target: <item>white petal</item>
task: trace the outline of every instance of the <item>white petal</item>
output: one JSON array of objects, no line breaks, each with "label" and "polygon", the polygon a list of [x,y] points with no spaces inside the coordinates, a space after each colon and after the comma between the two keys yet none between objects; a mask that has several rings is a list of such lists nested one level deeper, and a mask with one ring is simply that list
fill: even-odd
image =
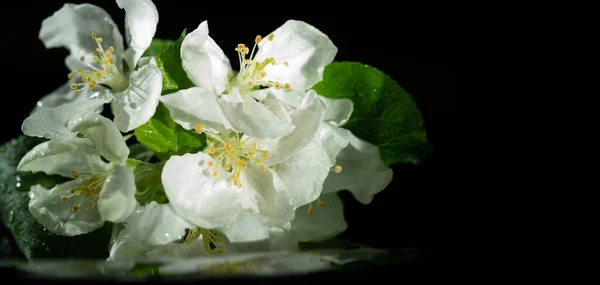
[{"label": "white petal", "polygon": [[319,95],[318,97],[325,105],[325,114],[323,120],[325,122],[331,122],[336,126],[340,126],[346,123],[350,117],[353,111],[353,102],[347,98],[333,99],[327,98]]},{"label": "white petal", "polygon": [[114,116],[114,121],[120,131],[124,132],[128,132],[140,126],[148,121],[154,114],[159,101],[162,89],[162,74],[160,70],[157,66],[153,57],[148,64],[133,72],[130,76],[130,84],[128,88],[122,92],[113,95],[115,98],[112,103],[112,109]]},{"label": "white petal", "polygon": [[160,97],[160,101],[168,108],[172,119],[184,128],[189,130],[195,128],[196,124],[203,124],[207,127],[221,132],[232,128],[231,125],[224,115],[217,101],[217,96],[210,90],[199,87],[193,87]]},{"label": "white petal", "polygon": [[281,226],[292,220],[294,213],[292,205],[289,204],[290,198],[284,185],[275,172],[268,168],[263,172],[256,165],[249,163],[246,169],[241,172],[240,179],[243,189],[251,189],[255,192],[258,205],[259,215],[262,222],[270,226]]},{"label": "white petal", "polygon": [[[303,100],[307,93],[306,91],[293,90],[289,90],[281,89],[277,90],[274,88],[266,88],[260,90],[252,91],[250,94],[258,99],[257,97],[268,98],[270,97],[275,98],[291,107],[293,109],[299,108]],[[258,94],[262,93],[262,95],[254,95],[258,93]]]},{"label": "white petal", "polygon": [[[37,103],[35,107],[32,111],[32,113],[40,110],[43,108],[54,108],[66,104],[80,101],[89,100],[90,98],[99,97],[101,88],[91,89],[86,89],[82,90],[80,94],[75,94],[71,88],[69,84],[76,82],[79,78],[74,77],[61,86],[50,93],[42,97]],[[102,111],[103,107],[101,104],[96,111],[98,113]]]},{"label": "white petal", "polygon": [[96,208],[92,208],[88,211],[84,211],[83,206],[78,212],[73,212],[72,208],[74,204],[88,205],[84,195],[74,196],[65,201],[61,199],[61,196],[69,196],[72,188],[81,186],[81,182],[74,180],[56,186],[50,190],[38,185],[32,186],[29,195],[31,199],[29,202],[29,211],[40,224],[49,231],[58,235],[73,236],[91,232],[103,226],[104,222],[101,218]]},{"label": "white petal", "polygon": [[133,61],[130,66],[130,69],[134,69],[139,59],[145,51],[150,45],[156,31],[156,27],[159,20],[158,12],[155,5],[149,0],[117,0],[117,4],[120,8],[125,10],[126,39],[129,46],[134,52]]},{"label": "white petal", "polygon": [[290,133],[293,129],[292,125],[265,106],[257,102],[251,96],[242,96],[234,88],[230,93],[222,96],[218,102],[222,109],[224,114],[235,129],[249,136],[260,138],[277,138]]},{"label": "white petal", "polygon": [[186,72],[188,77],[195,85],[212,91],[216,94],[221,94],[227,88],[229,76],[232,72],[229,60],[225,55],[222,50],[209,35],[209,33],[207,21],[203,21],[194,31],[186,35],[182,43],[180,52],[182,61],[182,67]]},{"label": "white petal", "polygon": [[68,139],[76,137],[76,133],[67,128],[68,121],[73,117],[82,113],[95,112],[99,112],[105,103],[110,102],[111,98],[102,96],[93,99],[77,101],[59,106],[55,108],[51,108],[41,107],[25,119],[22,125],[22,130],[25,135],[36,137],[44,137],[50,139]]},{"label": "white petal", "polygon": [[309,143],[320,126],[324,112],[324,104],[316,97],[316,93],[312,90],[307,93],[298,109],[291,112],[290,115],[295,126],[294,130],[284,137],[277,139],[270,139],[257,140],[259,148],[268,150],[270,155],[269,158],[265,159],[264,163],[268,165],[274,165],[284,161],[293,155],[297,151]]},{"label": "white petal", "polygon": [[115,165],[113,170],[104,183],[103,187],[99,195],[98,202],[98,209],[100,214],[104,220],[116,223],[121,223],[128,219],[134,211],[137,204],[135,197],[136,187],[133,174],[127,167],[120,165]]},{"label": "white petal", "polygon": [[272,80],[276,82],[289,83],[292,89],[305,91],[321,80],[323,75],[324,67],[332,62],[337,52],[337,48],[327,36],[314,27],[302,21],[289,20],[273,32],[274,36],[273,41],[265,40],[261,42],[260,49],[255,58],[255,59],[262,62],[265,58],[272,57],[279,63],[288,62],[290,66],[286,66],[282,64],[270,65],[265,68],[266,75],[265,80]]},{"label": "white petal", "polygon": [[173,259],[182,260],[186,260],[186,258],[201,257],[209,256],[209,253],[205,251],[203,242],[201,238],[199,238],[191,242],[175,243],[167,244],[163,246],[154,247],[152,250],[148,251],[146,255],[148,259],[168,260]]},{"label": "white petal", "polygon": [[341,128],[336,127],[334,123],[330,122],[328,123],[322,123],[319,128],[316,135],[317,138],[320,142],[328,156],[330,160],[329,167],[334,166],[337,157],[340,151],[346,147],[349,143],[353,135],[349,130]]},{"label": "white petal", "polygon": [[109,256],[106,261],[123,260],[133,260],[139,258],[144,257],[146,253],[152,249],[151,246],[140,242],[133,237],[132,232],[126,229],[122,229],[119,233],[114,243],[110,247]]},{"label": "white petal", "polygon": [[237,188],[231,184],[230,180],[226,178],[224,173],[216,179],[211,177],[211,172],[205,163],[213,159],[206,154],[200,152],[196,154],[186,154],[182,156],[171,156],[165,165],[161,176],[166,195],[177,213],[191,223],[204,228],[216,228],[224,226],[234,221],[241,209],[237,194]]},{"label": "white petal", "polygon": [[287,160],[275,166],[275,171],[286,187],[290,196],[290,202],[295,208],[313,201],[319,197],[321,193],[323,183],[330,172],[330,161],[326,151],[317,139],[313,139],[310,143],[298,151]]},{"label": "white petal", "polygon": [[297,209],[295,219],[291,222],[291,234],[301,242],[316,241],[321,241],[335,236],[343,232],[347,229],[347,224],[344,218],[343,205],[341,200],[336,193],[333,193],[321,196],[319,200],[324,204],[323,209],[313,204],[313,213],[309,215],[308,212],[309,205],[303,206]]},{"label": "white petal", "polygon": [[74,138],[70,140],[58,141],[52,140],[41,143],[36,146],[23,156],[17,167],[17,171],[31,171],[35,173],[40,171],[50,175],[56,174],[73,178],[72,171],[83,173],[95,173],[107,171],[111,166],[102,160],[99,152],[90,140],[82,138]]},{"label": "white petal", "polygon": [[325,181],[323,188],[323,193],[328,193],[343,190],[347,190],[351,191],[355,198],[363,204],[367,204],[371,202],[375,194],[383,190],[390,182],[393,176],[393,171],[382,161],[378,147],[358,138],[353,135],[349,145],[341,151],[336,159],[336,164],[342,167],[341,173],[331,172]]},{"label": "white petal", "polygon": [[94,143],[104,157],[112,162],[123,162],[128,158],[129,150],[121,134],[113,122],[106,118],[98,114],[92,113],[86,113],[72,118],[68,123],[67,128],[73,132],[81,132]]},{"label": "white petal", "polygon": [[281,228],[272,228],[270,231],[270,235],[269,239],[270,247],[269,249],[272,251],[298,251],[298,240],[291,234],[289,230]]},{"label": "white petal", "polygon": [[126,227],[129,232],[131,232],[133,238],[139,242],[153,246],[164,245],[182,238],[185,234],[185,229],[194,227],[178,215],[170,204],[158,204],[154,201],[142,207],[136,211],[127,222]]},{"label": "white petal", "polygon": [[[109,14],[101,8],[91,4],[85,4],[77,5],[68,3],[42,22],[42,26],[39,33],[39,37],[47,48],[65,47],[70,51],[69,62],[78,63],[79,58],[83,56],[90,58],[90,54],[94,52],[97,47],[96,41],[91,38],[91,33],[96,33],[98,37],[103,38],[102,45],[107,48],[111,46],[115,48],[115,63],[119,68],[121,65],[120,56],[122,56],[123,50],[123,39],[116,25]],[[71,70],[80,66],[68,65]]]},{"label": "white petal", "polygon": [[265,225],[261,222],[259,218],[249,213],[241,213],[238,217],[233,223],[224,227],[219,229],[222,233],[226,235],[229,241],[234,243],[243,242],[252,242],[257,241],[264,240],[269,238],[269,233]]}]

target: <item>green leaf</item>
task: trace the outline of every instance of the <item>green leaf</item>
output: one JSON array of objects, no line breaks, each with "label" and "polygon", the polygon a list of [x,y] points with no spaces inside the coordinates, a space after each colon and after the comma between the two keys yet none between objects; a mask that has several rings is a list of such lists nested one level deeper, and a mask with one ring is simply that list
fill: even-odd
[{"label": "green leaf", "polygon": [[354,135],[379,147],[382,159],[388,164],[409,162],[415,164],[422,163],[426,155],[433,150],[426,138],[426,133],[421,114],[411,96],[389,76],[373,67],[356,62],[334,62],[325,67],[323,80],[312,88],[319,94],[329,98],[348,98],[354,102],[354,110],[349,120],[343,127],[349,129]]},{"label": "green leaf", "polygon": [[151,44],[147,50],[146,50],[142,56],[144,57],[157,55],[161,53],[166,49],[173,45],[175,41],[168,39],[158,39],[156,38],[152,40]]},{"label": "green leaf", "polygon": [[156,59],[157,66],[161,69],[163,76],[162,95],[170,94],[179,90],[190,88],[195,86],[188,77],[182,66],[182,62],[180,54],[181,45],[186,35],[186,30],[184,30],[177,41],[158,55]]},{"label": "green leaf", "polygon": [[142,205],[144,205],[152,201],[155,201],[160,204],[167,203],[168,201],[166,194],[165,194],[161,179],[162,170],[164,163],[153,164],[133,159],[127,159],[126,164],[134,174],[137,191],[135,196],[137,201]]},{"label": "green leaf", "polygon": [[113,225],[107,223],[100,229],[88,234],[71,237],[56,235],[44,229],[30,213],[28,209],[28,191],[32,185],[40,184],[46,188],[51,188],[56,184],[67,181],[67,178],[54,175],[46,175],[42,173],[16,172],[16,166],[24,154],[38,144],[44,141],[43,139],[21,136],[0,146],[0,214],[2,222],[12,234],[19,248],[27,259],[44,258],[108,258],[108,245]]},{"label": "green leaf", "polygon": [[187,153],[194,153],[202,150],[205,146],[206,139],[204,134],[198,134],[191,130],[186,130],[171,119],[168,109],[161,103],[159,103],[155,115],[146,123],[135,130],[134,133],[138,141],[149,149],[155,152],[157,156],[164,160],[173,155],[181,155]]}]

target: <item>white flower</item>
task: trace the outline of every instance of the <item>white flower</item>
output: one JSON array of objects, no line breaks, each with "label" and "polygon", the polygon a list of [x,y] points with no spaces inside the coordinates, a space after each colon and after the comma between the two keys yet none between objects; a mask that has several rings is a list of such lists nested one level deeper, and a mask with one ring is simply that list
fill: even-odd
[{"label": "white flower", "polygon": [[184,128],[191,129],[197,124],[204,124],[208,128],[218,131],[229,130],[259,138],[276,138],[290,133],[295,127],[288,119],[277,112],[277,106],[266,106],[257,102],[256,93],[252,91],[260,86],[305,91],[321,80],[324,67],[332,61],[338,50],[326,35],[310,25],[301,21],[289,20],[264,39],[258,35],[255,39],[255,44],[252,50],[240,43],[235,49],[238,53],[240,70],[234,77],[229,61],[221,49],[208,34],[208,26],[206,21],[202,22],[197,29],[186,36],[181,47],[182,66],[189,78],[197,86],[192,88],[164,96],[160,99],[170,111],[175,121],[181,124]]},{"label": "white flower", "polygon": [[[118,6],[126,11],[126,38],[129,48],[124,50],[123,39],[116,25],[106,11],[92,4],[66,4],[51,16],[44,20],[39,35],[46,48],[65,47],[71,52],[64,62],[71,71],[68,76],[72,94],[65,93],[65,88],[61,88],[39,101],[36,111],[46,108],[52,108],[69,101],[79,101],[77,94],[89,98],[101,96],[112,100],[112,110],[115,116],[114,121],[120,131],[128,132],[148,121],[154,113],[159,99],[162,87],[162,75],[153,58],[147,64],[138,66],[138,62],[144,51],[148,48],[155,33],[158,17],[155,5],[149,0],[117,0]],[[46,117],[35,111],[24,123],[23,130],[26,135],[39,136],[41,134],[30,131],[36,127],[29,126]]]},{"label": "white flower", "polygon": [[310,203],[297,209],[295,218],[291,223],[291,227],[290,231],[293,238],[300,242],[319,241],[325,240],[333,237],[347,230],[347,224],[344,218],[343,203],[336,193],[322,195],[318,202],[319,208],[315,210]]},{"label": "white flower", "polygon": [[[291,250],[295,248],[295,244],[290,243],[289,233],[282,229],[268,229],[273,234],[268,238],[264,238],[251,242],[230,242],[236,239],[236,235],[252,235],[255,231],[256,224],[251,218],[238,220],[235,224],[229,225],[227,229],[202,229],[191,224],[177,214],[171,204],[159,204],[152,202],[144,206],[139,207],[131,217],[126,221],[123,229],[119,232],[111,246],[109,260],[123,260],[141,258],[183,258],[223,254],[230,254],[238,252],[262,250],[260,251],[279,250],[286,249]],[[221,236],[225,231],[229,231],[229,235]],[[256,229],[263,230],[262,224]],[[235,226],[240,229],[231,231]]]},{"label": "white flower", "polygon": [[[47,174],[56,174],[75,179],[56,186],[50,190],[38,185],[33,186],[30,191],[29,210],[39,223],[51,232],[62,235],[71,236],[88,233],[102,226],[107,221],[118,223],[126,220],[133,212],[137,203],[135,196],[136,189],[133,173],[124,164],[129,154],[129,150],[119,130],[110,120],[95,113],[89,113],[71,119],[66,125],[70,131],[83,133],[85,138],[76,137],[66,140],[50,140],[37,145],[22,158],[17,167],[17,171],[43,172]],[[110,162],[105,162],[102,157]]]},{"label": "white flower", "polygon": [[[325,114],[317,132],[319,139],[326,150],[331,161],[336,165],[333,172],[330,172],[322,187],[323,194],[345,190],[349,190],[360,203],[367,204],[371,202],[374,195],[386,188],[393,178],[393,170],[382,161],[378,147],[357,137],[346,129],[339,127],[348,121],[353,110],[353,102],[348,99],[331,99],[318,95],[317,96],[325,105]],[[260,91],[265,99],[275,98],[293,107],[298,107],[306,95],[302,92],[266,89]]]}]

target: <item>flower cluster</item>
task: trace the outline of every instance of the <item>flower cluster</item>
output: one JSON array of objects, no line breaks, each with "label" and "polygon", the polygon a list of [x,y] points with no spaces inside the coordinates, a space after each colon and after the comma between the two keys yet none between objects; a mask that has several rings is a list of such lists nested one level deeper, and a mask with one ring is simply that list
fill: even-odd
[{"label": "flower cluster", "polygon": [[[346,231],[342,203],[336,192],[349,189],[358,201],[366,204],[392,180],[392,170],[382,161],[377,147],[357,137],[343,127],[353,111],[353,102],[347,99],[329,99],[318,94],[312,87],[323,79],[323,69],[334,60],[338,49],[327,36],[316,28],[302,21],[289,20],[268,35],[257,35],[252,45],[239,44],[232,48],[238,55],[237,72],[233,69],[226,54],[209,35],[208,23],[204,20],[180,42],[180,66],[193,86],[165,93],[163,86],[164,69],[158,66],[156,56],[142,56],[152,43],[159,18],[155,5],[149,0],[117,0],[117,5],[126,11],[126,43],[113,20],[102,8],[89,4],[67,4],[44,21],[39,36],[47,48],[64,47],[70,51],[65,64],[71,70],[64,85],[42,99],[21,127],[25,135],[48,139],[23,156],[17,170],[60,175],[71,179],[50,189],[35,184],[30,191],[29,211],[47,230],[60,235],[71,236],[89,233],[110,222],[115,230],[110,245],[110,260],[146,257],[180,257],[246,251],[294,250],[299,242],[322,240]],[[150,122],[160,105],[167,109],[170,119],[189,134],[202,139],[203,147],[196,151],[141,160],[132,149],[136,129]],[[141,184],[150,177],[140,169],[146,167],[158,174],[155,186],[165,192],[163,199],[141,200]],[[109,102],[111,112],[102,112]]]}]

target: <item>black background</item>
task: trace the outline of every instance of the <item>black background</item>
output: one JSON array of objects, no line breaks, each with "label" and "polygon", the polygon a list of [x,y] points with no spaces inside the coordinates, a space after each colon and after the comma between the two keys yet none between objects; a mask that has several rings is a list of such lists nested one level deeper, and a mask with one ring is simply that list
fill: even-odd
[{"label": "black background", "polygon": [[[370,1],[360,1],[362,6],[354,6],[349,3],[337,4],[321,2],[280,2],[276,4],[246,1],[190,1],[156,0],[160,18],[155,37],[176,39],[186,27],[190,33],[204,20],[208,20],[210,35],[232,60],[236,55],[233,49],[240,42],[251,43],[257,34],[266,35],[289,19],[304,20],[327,34],[339,49],[335,61],[358,61],[376,67],[389,75],[411,94],[422,112],[429,140],[435,148],[422,165],[394,165],[394,179],[388,188],[378,194],[370,205],[362,205],[355,201],[349,193],[343,193],[349,230],[343,235],[367,245],[386,248],[429,247],[446,240],[452,233],[447,231],[448,221],[444,219],[445,211],[451,207],[445,199],[449,192],[457,189],[453,182],[456,178],[455,141],[456,109],[456,66],[453,18],[445,15],[446,9],[432,4],[424,8],[397,2],[386,4]],[[64,59],[68,52],[64,49],[45,49],[38,36],[42,20],[62,7],[63,1],[12,1],[10,9],[5,9],[0,31],[2,75],[0,75],[2,100],[2,143],[20,134],[21,123],[39,98],[65,83],[68,71],[64,65]],[[124,34],[124,12],[112,1],[70,1],[74,3],[93,3],[107,10]]]}]

